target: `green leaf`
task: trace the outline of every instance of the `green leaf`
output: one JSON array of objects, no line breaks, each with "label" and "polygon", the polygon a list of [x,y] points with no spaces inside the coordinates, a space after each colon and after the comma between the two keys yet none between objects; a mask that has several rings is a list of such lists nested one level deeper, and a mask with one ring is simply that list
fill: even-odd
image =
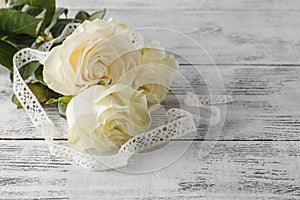
[{"label": "green leaf", "polygon": [[0,32],[0,40],[4,40],[8,38],[8,34],[1,31]]},{"label": "green leaf", "polygon": [[74,96],[65,96],[61,97],[57,99],[55,99],[53,98],[47,101],[46,104],[58,103],[58,111],[60,116],[66,119],[66,111],[68,103],[70,102],[73,97]]},{"label": "green leaf", "polygon": [[45,34],[48,35],[50,31],[56,24],[59,18],[62,14],[65,14],[66,17],[68,13],[68,9],[64,8],[57,8],[55,13],[50,24],[45,30]]},{"label": "green leaf", "polygon": [[20,34],[22,35],[9,35],[5,40],[13,44],[14,44],[15,48],[16,46],[18,50],[19,48],[19,50],[23,48],[30,47],[31,45],[35,40],[35,38],[31,36],[24,34]]},{"label": "green leaf", "polygon": [[28,14],[37,18],[44,18],[45,16],[45,14],[47,10],[44,8],[37,7],[27,5],[23,6],[22,11],[23,12],[24,12]]},{"label": "green leaf", "polygon": [[13,70],[13,57],[17,50],[15,47],[8,43],[4,41],[0,40],[0,65],[1,65],[5,67],[12,72]]},{"label": "green leaf", "polygon": [[47,26],[51,23],[53,15],[54,15],[55,11],[55,0],[10,0],[8,1],[9,5],[9,6],[24,5],[28,5],[36,7],[43,8],[47,9],[43,23],[41,27],[41,32],[43,32]]},{"label": "green leaf", "polygon": [[89,19],[90,15],[86,12],[82,10],[78,12],[75,16],[75,20],[73,21],[78,22],[82,22],[88,19]]},{"label": "green leaf", "polygon": [[[27,83],[28,86],[33,93],[36,97],[40,103],[43,103],[47,101],[52,98],[52,97],[58,95],[55,93],[46,86],[40,83],[36,82],[37,83]],[[17,108],[21,108],[21,106],[18,100],[14,95],[12,98],[12,102],[16,104],[17,106]]]},{"label": "green leaf", "polygon": [[10,9],[18,10],[21,11],[24,6],[22,5],[15,5],[13,6],[9,6]]},{"label": "green leaf", "polygon": [[[43,81],[42,71],[43,69],[43,65],[42,65],[38,62],[31,62],[20,68],[19,71],[20,74],[24,80],[28,79],[30,76],[34,74],[35,80],[45,85],[46,85]],[[12,83],[13,81],[13,74],[11,71],[10,75],[10,79]]]},{"label": "green leaf", "polygon": [[106,13],[106,9],[101,10],[103,11],[96,12],[91,15],[88,19],[92,21],[98,18],[99,19],[103,19],[103,17],[104,17]]},{"label": "green leaf", "polygon": [[17,109],[21,109],[22,107],[22,106],[19,101],[15,95],[13,95],[12,98],[12,102],[17,105]]},{"label": "green leaf", "polygon": [[46,103],[47,104],[57,103],[58,102],[63,105],[67,105],[71,100],[73,97],[74,96],[63,96],[56,99],[54,98],[49,99]]},{"label": "green leaf", "polygon": [[43,67],[41,64],[38,69],[34,72],[35,79],[43,84],[46,84],[44,83],[43,74]]},{"label": "green leaf", "polygon": [[61,33],[67,24],[72,23],[73,20],[71,19],[58,19],[56,24],[55,25],[51,30],[51,32],[53,36],[54,37],[58,37]]},{"label": "green leaf", "polygon": [[42,20],[34,17],[28,14],[24,13],[23,12],[9,9],[0,9],[0,31],[15,35],[21,34],[25,34],[30,35],[34,37],[38,34],[39,27]]},{"label": "green leaf", "polygon": [[33,62],[29,63],[19,69],[19,72],[23,79],[26,80],[28,78],[39,68],[40,64],[39,62]]},{"label": "green leaf", "polygon": [[53,94],[53,92],[46,86],[40,83],[28,83],[27,85],[37,98],[40,103],[41,103],[45,102],[51,98],[52,98]]}]

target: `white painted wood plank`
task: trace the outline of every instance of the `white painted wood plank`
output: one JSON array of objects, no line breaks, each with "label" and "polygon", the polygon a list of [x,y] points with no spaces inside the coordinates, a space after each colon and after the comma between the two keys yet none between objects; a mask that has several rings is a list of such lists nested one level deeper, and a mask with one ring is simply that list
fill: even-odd
[{"label": "white painted wood plank", "polygon": [[[212,134],[205,137],[207,128],[199,127],[197,139],[221,140],[299,140],[300,116],[298,112],[300,104],[299,83],[300,72],[298,66],[290,67],[269,65],[284,64],[299,65],[299,43],[299,14],[300,2],[296,0],[251,0],[224,0],[156,1],[136,1],[130,0],[118,1],[74,1],[60,0],[59,5],[71,8],[71,16],[80,9],[88,8],[91,12],[103,7],[108,9],[108,16],[114,16],[134,27],[157,26],[170,28],[181,31],[195,39],[205,47],[217,63],[228,64],[220,69],[227,91],[235,96],[236,102],[228,105],[224,130],[220,136]],[[176,162],[167,168],[148,174],[130,174],[113,171],[105,172],[91,172],[83,170],[60,158],[50,157],[44,141],[0,141],[0,186],[1,198],[37,198],[86,199],[90,198],[153,199],[185,198],[196,199],[300,199],[299,166],[300,142],[275,141],[271,142],[255,141],[236,141],[219,142],[206,157],[199,159],[198,154],[202,145],[202,154],[212,148],[215,142],[197,142]],[[7,78],[0,74],[0,138],[41,138],[40,134],[34,129],[23,111],[17,111],[10,102],[11,88]],[[183,40],[174,39],[167,43],[162,33],[153,33],[153,37],[162,42],[167,49],[177,52],[191,63],[211,63],[196,52],[195,47],[187,45]],[[166,160],[188,143],[181,141],[173,143],[172,153],[166,152],[147,160],[139,160],[139,167],[152,166],[155,162]],[[180,72],[188,74],[192,85],[198,93],[206,93],[207,89],[192,72],[191,65]],[[175,93],[183,94],[184,91],[179,83],[172,86]],[[232,66],[229,64],[265,64],[269,66]],[[171,95],[167,107],[177,105]],[[53,108],[50,114],[56,113]],[[210,68],[204,67],[204,72]]]},{"label": "white painted wood plank", "polygon": [[[300,83],[300,67],[254,66],[224,66],[219,68],[224,81],[226,92],[231,94],[235,97],[235,102],[228,104],[225,119],[225,124],[223,130],[221,125],[213,127],[209,133],[207,127],[200,127],[196,138],[214,140],[218,139],[225,140],[300,140],[300,115],[298,111],[300,106],[300,95],[299,91]],[[10,101],[12,93],[11,85],[7,76],[2,74],[0,77],[0,90],[1,96],[0,101],[0,138],[41,138],[41,133],[35,130],[24,110],[16,110],[15,106]],[[199,66],[195,68],[192,66],[181,66],[180,71],[189,81],[197,94],[208,94],[207,90],[207,86],[199,75],[196,70],[200,70],[205,75],[211,73],[212,67]],[[172,90],[181,100],[189,87],[179,79],[175,78]],[[163,106],[167,109],[179,106],[178,102],[173,94],[169,94]],[[164,114],[158,112],[153,119],[154,126],[164,123]],[[47,109],[53,119],[56,115],[57,123],[64,121],[57,114],[56,108]],[[224,110],[224,105],[218,107]],[[194,139],[186,136],[185,139]],[[220,88],[214,88],[216,91]],[[190,109],[185,106],[184,109]]]},{"label": "white painted wood plank", "polygon": [[[134,28],[155,27],[165,28],[174,30],[184,34],[189,37],[184,37],[177,33],[159,29],[148,29],[141,32],[146,35],[146,41],[156,40],[161,42],[163,47],[185,58],[187,62],[195,64],[212,64],[211,60],[204,52],[194,40],[203,46],[215,63],[220,64],[300,64],[300,56],[298,52],[300,51],[300,41],[299,37],[300,29],[300,13],[296,10],[213,10],[189,9],[168,11],[159,9],[138,9],[134,10],[122,9],[108,9],[106,17],[114,17]],[[72,10],[69,15],[72,16],[79,10]],[[92,12],[97,9],[94,7],[87,11]]]},{"label": "white painted wood plank", "polygon": [[[247,0],[211,1],[206,0],[174,1],[144,1],[140,2],[132,0],[121,1],[77,1],[70,6],[70,1],[58,1],[59,5],[71,8],[70,16],[72,16],[80,9],[86,9],[91,12],[106,6],[108,10],[107,17],[115,17],[135,28],[148,27],[158,27],[174,29],[190,36],[202,45],[209,53],[216,63],[227,64],[227,63],[286,64],[299,64],[300,59],[299,52],[299,36],[300,29],[299,14],[300,2],[296,0],[282,1],[278,0],[254,1]],[[172,38],[169,33],[155,32],[150,34],[152,38],[161,41],[164,46],[169,50],[173,51],[184,57],[191,63],[211,63],[207,57],[197,51],[196,45],[176,37],[167,41],[168,38]]]},{"label": "white painted wood plank", "polygon": [[[213,142],[209,142],[204,145],[200,142],[195,142],[179,160],[168,167],[151,173],[139,174],[125,173],[116,171],[92,172],[84,170],[60,158],[50,157],[43,141],[0,141],[0,187],[2,198],[33,198],[92,199],[109,199],[113,198],[132,199],[159,199],[177,198],[206,199],[274,199],[278,200],[293,199],[298,199],[300,195],[299,169],[300,165],[300,146],[298,142],[218,142],[209,154],[203,158],[198,158],[199,151],[203,153],[211,149]],[[139,167],[166,159],[185,143],[176,141],[173,145],[175,151],[159,154],[150,161],[143,161]]]},{"label": "white painted wood plank", "polygon": [[273,10],[277,9],[281,10],[290,9],[295,10],[300,8],[300,3],[296,0],[284,0],[286,1],[278,0],[263,0],[265,1],[257,0],[188,0],[184,1],[178,0],[162,0],[164,1],[156,0],[145,0],[141,1],[133,0],[121,0],[123,1],[113,0],[108,1],[100,0],[77,0],[71,3],[70,0],[57,0],[57,4],[62,7],[82,9],[85,8],[90,8],[94,9],[98,7],[99,8],[118,9],[190,9],[213,10],[234,10],[238,9],[245,10]]}]

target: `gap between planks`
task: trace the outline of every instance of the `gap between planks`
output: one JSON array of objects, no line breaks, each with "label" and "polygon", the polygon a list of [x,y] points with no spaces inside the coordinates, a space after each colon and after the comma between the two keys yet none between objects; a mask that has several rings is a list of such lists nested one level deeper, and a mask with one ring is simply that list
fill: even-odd
[{"label": "gap between planks", "polygon": [[[0,158],[0,183],[3,197],[10,198],[46,197],[59,198],[75,198],[83,199],[100,197],[105,198],[111,197],[124,198],[138,197],[142,198],[167,197],[198,197],[202,196],[212,199],[224,197],[231,199],[262,199],[269,197],[276,200],[291,199],[299,199],[300,194],[299,171],[299,161],[300,147],[299,142],[208,142],[193,142],[187,150],[179,159],[163,169],[148,173],[136,174],[117,171],[93,172],[77,167],[72,161],[61,158],[50,156],[49,151],[45,143],[38,141],[23,141],[12,143],[5,141],[0,141],[0,150],[2,154]],[[158,155],[153,155],[151,159],[137,158],[132,165],[143,168],[165,160],[184,149],[186,144],[182,142],[175,142]],[[199,158],[200,153],[210,152],[206,156]]]},{"label": "gap between planks", "polygon": [[[250,139],[246,140],[236,139],[199,139],[195,138],[197,139],[182,138],[184,139],[177,138],[179,139],[173,139],[170,141],[183,142],[187,141],[204,142],[300,142],[300,140],[296,140],[278,139]],[[0,138],[0,141],[45,141],[45,139],[43,138]],[[52,140],[57,141],[67,141],[67,139],[59,138],[55,138]]]}]

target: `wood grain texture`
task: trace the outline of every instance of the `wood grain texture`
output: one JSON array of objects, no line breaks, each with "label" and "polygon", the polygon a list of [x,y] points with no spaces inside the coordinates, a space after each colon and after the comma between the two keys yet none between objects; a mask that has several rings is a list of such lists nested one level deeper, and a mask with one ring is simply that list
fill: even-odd
[{"label": "wood grain texture", "polygon": [[[218,69],[222,76],[227,94],[232,94],[236,101],[225,106],[219,106],[225,118],[225,124],[223,130],[221,125],[212,127],[208,133],[208,127],[200,126],[196,139],[219,140],[300,140],[300,116],[298,109],[300,106],[300,96],[299,92],[300,82],[300,67],[254,66],[220,66]],[[5,74],[0,79],[0,91],[3,96],[1,100],[0,109],[0,138],[42,138],[40,133],[33,126],[25,112],[22,110],[16,110],[14,105],[10,101],[12,93],[11,85]],[[176,78],[172,87],[172,91],[163,104],[165,109],[169,109],[173,107],[181,107],[185,109],[191,109],[183,105],[182,101],[185,93],[188,89],[190,83],[190,89],[194,89],[195,93],[200,94],[209,94],[207,86],[204,81],[203,77],[208,79],[212,77],[205,77],[213,71],[213,66],[181,66],[179,72],[189,81],[185,83],[183,79]],[[164,112],[155,112],[153,119],[154,126],[164,123]],[[57,123],[62,124],[63,119],[57,116],[57,108],[53,107],[46,110]],[[221,88],[215,87],[214,90],[222,94]],[[186,136],[182,139],[195,139]],[[202,78],[199,72],[203,74]]]},{"label": "wood grain texture", "polygon": [[[96,172],[86,171],[75,165],[69,160],[50,156],[48,149],[40,133],[33,126],[24,110],[16,110],[11,101],[12,89],[6,72],[0,69],[0,199],[9,199],[160,199],[262,199],[283,200],[300,199],[300,179],[299,175],[300,161],[300,92],[300,36],[300,1],[296,0],[180,0],[146,0],[142,1],[130,0],[78,0],[74,1],[64,0],[56,0],[59,6],[70,8],[69,17],[81,10],[95,11],[105,7],[108,11],[107,17],[115,17],[134,28],[149,27],[162,27],[176,30],[190,37],[182,37],[174,32],[153,30],[140,31],[145,34],[146,41],[157,39],[168,50],[178,54],[181,63],[180,72],[188,81],[189,85],[179,78],[175,81],[163,107],[167,108],[179,106],[187,90],[193,89],[199,94],[208,94],[208,88],[218,94],[232,94],[236,101],[226,106],[226,115],[222,115],[224,126],[207,127],[199,126],[195,137],[187,136],[171,143],[162,153],[155,152],[149,157],[133,157],[128,169],[147,169],[178,155],[195,139],[192,145],[178,160],[167,167],[151,173],[134,174],[116,171]],[[199,42],[217,64],[226,90],[219,86],[217,76],[209,76],[216,71],[211,60],[191,38]],[[58,117],[55,107],[51,107],[46,110],[58,125],[64,121]],[[163,113],[157,112],[153,121],[154,126],[164,123]],[[218,106],[224,114],[225,106]]]},{"label": "wood grain texture", "polygon": [[76,0],[76,3],[70,4],[70,0],[57,0],[58,6],[76,9],[96,9],[96,7],[102,7],[110,9],[167,9],[171,10],[176,9],[188,9],[211,10],[300,10],[300,5],[299,1],[295,0],[284,0],[286,1],[278,0],[263,0],[265,1],[257,0],[188,0],[184,1],[178,0],[166,0],[162,1],[158,0],[147,1],[125,0],[120,1],[116,0],[105,1],[103,0]]},{"label": "wood grain texture", "polygon": [[[201,198],[208,199],[274,199],[278,200],[291,199],[299,199],[300,194],[299,169],[300,146],[298,142],[219,142],[212,148],[213,142],[202,143],[196,141],[180,159],[166,168],[154,172],[142,174],[123,173],[117,171],[93,172],[84,170],[60,158],[51,157],[43,141],[1,141],[0,145],[1,155],[0,160],[1,178],[0,185],[2,198],[31,198],[90,199],[94,198],[109,199],[113,198],[130,199],[155,199],[184,198],[197,199]],[[150,161],[140,162],[140,166],[168,158],[170,151],[154,158]],[[208,150],[211,152],[199,160],[198,153],[202,154]],[[177,142],[173,144],[178,149],[185,142]]]},{"label": "wood grain texture", "polygon": [[[112,8],[108,7],[107,17],[114,17],[134,28],[153,27],[165,28],[174,30],[184,34],[189,37],[184,37],[177,33],[164,30],[153,30],[142,31],[147,35],[148,33],[147,41],[156,40],[160,41],[165,48],[185,58],[187,63],[200,64],[209,64],[213,63],[197,43],[203,47],[217,64],[300,64],[300,42],[299,38],[300,28],[299,13],[300,3],[297,1],[246,1],[187,1],[184,3],[177,2],[173,3],[169,2],[147,1],[143,3],[132,3],[130,0],[123,3],[129,6],[110,2],[102,6],[112,5]],[[101,3],[94,1],[87,2],[82,1],[70,8],[70,16],[72,16],[80,9],[82,9],[81,4],[85,4],[89,12],[94,12],[98,6],[101,10]],[[68,5],[67,1],[61,5]],[[155,8],[160,5],[160,9]],[[146,9],[148,5],[150,8]]]}]

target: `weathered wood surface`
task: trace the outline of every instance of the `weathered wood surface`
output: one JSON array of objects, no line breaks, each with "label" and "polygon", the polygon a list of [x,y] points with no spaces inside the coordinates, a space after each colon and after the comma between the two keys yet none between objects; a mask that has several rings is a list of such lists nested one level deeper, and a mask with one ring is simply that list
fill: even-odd
[{"label": "weathered wood surface", "polygon": [[[122,173],[117,171],[95,172],[86,171],[70,164],[70,162],[60,158],[51,157],[43,141],[1,141],[0,146],[1,154],[0,161],[1,185],[2,198],[32,198],[87,199],[85,198],[106,199],[116,198],[125,199],[152,199],[184,198],[197,199],[201,198],[206,199],[272,199],[280,200],[300,198],[299,170],[300,166],[300,149],[299,142],[218,142],[213,149],[206,157],[199,159],[197,153],[209,150],[213,142],[207,143],[201,148],[201,142],[195,142],[185,154],[177,161],[168,167],[154,172],[141,174]],[[141,167],[167,158],[168,152],[145,162],[140,163]],[[175,142],[173,150],[179,149],[184,142]]]},{"label": "weathered wood surface", "polygon": [[179,9],[183,10],[188,9],[213,10],[300,10],[300,3],[296,0],[284,0],[286,1],[278,0],[263,0],[265,1],[257,0],[190,0],[186,1],[176,0],[167,0],[161,1],[157,0],[149,1],[124,0],[120,2],[119,0],[102,1],[96,0],[88,0],[90,1],[82,0],[78,0],[71,6],[69,0],[57,0],[57,4],[61,7],[66,7],[76,9],[95,9],[97,5],[97,7],[101,7],[109,9],[167,9]]},{"label": "weathered wood surface", "polygon": [[[115,17],[135,28],[155,26],[177,30],[193,38],[205,48],[219,67],[227,93],[234,95],[235,101],[227,105],[224,127],[216,126],[207,133],[208,127],[200,127],[195,138],[187,136],[171,143],[170,148],[163,153],[155,155],[150,159],[133,159],[132,167],[145,168],[168,159],[189,145],[193,139],[197,139],[180,159],[167,167],[151,173],[135,174],[116,171],[92,172],[81,169],[68,160],[50,156],[48,149],[39,132],[33,127],[24,111],[16,109],[10,101],[12,90],[7,74],[0,70],[0,198],[7,199],[49,198],[62,199],[180,199],[277,199],[300,199],[300,179],[299,175],[300,161],[300,96],[299,91],[300,83],[300,23],[299,18],[300,0],[191,0],[187,1],[175,0],[154,1],[116,0],[107,1],[85,0],[70,1],[66,0],[58,0],[58,5],[70,8],[70,16],[82,9],[92,12],[104,7],[108,9],[107,17]],[[173,37],[166,32],[151,32],[151,36],[162,42],[163,46],[185,58],[180,60],[181,64],[191,63],[196,65],[181,65],[180,72],[185,75],[197,93],[207,95],[207,87],[202,78],[195,73],[194,66],[205,75],[211,73],[213,69],[212,63],[191,40]],[[172,90],[181,100],[186,89],[180,81],[175,81]],[[167,108],[179,105],[171,94],[164,105]],[[163,123],[162,116],[158,114],[153,124]],[[55,108],[47,109],[52,117],[56,114]],[[213,89],[223,94],[222,88],[215,87]],[[198,155],[207,155],[200,159]]]},{"label": "weathered wood surface", "polygon": [[[223,79],[226,93],[234,95],[235,102],[226,105],[226,115],[224,129],[220,135],[218,130],[222,130],[220,126],[213,127],[212,131],[207,134],[207,127],[200,127],[196,139],[207,139],[214,140],[218,139],[225,140],[300,140],[300,114],[298,110],[300,106],[300,67],[254,66],[220,66],[219,69]],[[15,105],[10,102],[12,93],[11,84],[7,77],[2,75],[0,80],[1,82],[0,91],[2,95],[0,107],[0,138],[41,138],[41,134],[35,129],[24,111],[15,109]],[[213,67],[197,66],[180,66],[180,73],[187,78],[197,94],[207,94],[207,90],[206,85],[200,75],[196,73],[195,69],[201,71],[204,75],[209,73]],[[188,84],[176,79],[171,89],[177,95],[182,98],[186,91]],[[173,95],[169,94],[170,98],[166,99],[165,108],[178,107]],[[161,123],[161,119],[165,116],[159,113],[153,119],[154,125]],[[57,113],[56,108],[52,108],[47,111],[54,117]],[[191,137],[183,137],[188,140]],[[219,107],[224,109],[224,105]]]},{"label": "weathered wood surface", "polygon": [[[299,64],[300,58],[299,52],[300,44],[299,34],[300,30],[300,15],[299,11],[300,7],[300,2],[296,0],[292,1],[274,1],[270,0],[266,1],[261,1],[257,0],[253,1],[246,0],[214,1],[205,0],[199,1],[195,0],[191,1],[146,1],[140,2],[129,0],[120,3],[117,1],[110,2],[86,1],[80,1],[74,5],[70,11],[70,15],[74,15],[78,10],[85,8],[90,8],[90,12],[94,11],[96,7],[108,7],[107,17],[114,17],[126,23],[135,28],[152,27],[170,28],[185,34],[195,40],[203,46],[217,64],[287,64]],[[166,31],[156,31],[150,32],[147,30],[152,39],[160,41],[166,49],[177,53],[187,59],[189,63],[200,64],[211,64],[211,61],[204,54],[196,43],[189,39],[180,37],[180,35]],[[68,1],[62,1],[60,5],[70,7]]]}]

